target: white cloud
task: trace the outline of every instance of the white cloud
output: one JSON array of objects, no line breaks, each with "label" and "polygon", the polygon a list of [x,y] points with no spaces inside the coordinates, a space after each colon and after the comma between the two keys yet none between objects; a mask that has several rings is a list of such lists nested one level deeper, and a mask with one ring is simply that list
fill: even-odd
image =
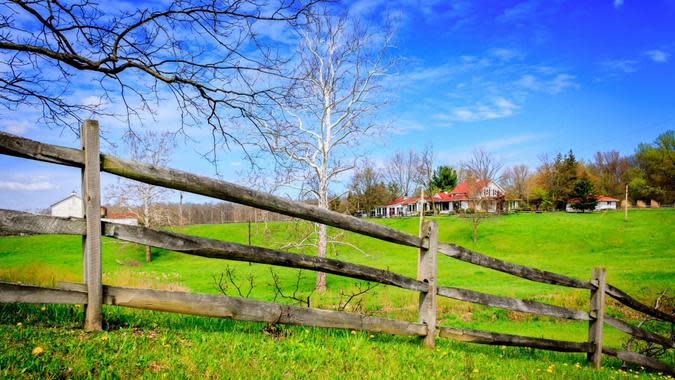
[{"label": "white cloud", "polygon": [[613,3],[614,8],[618,9],[619,8],[624,5],[624,0],[614,0]]},{"label": "white cloud", "polygon": [[50,190],[59,188],[58,184],[53,183],[48,181],[33,181],[23,182],[4,180],[0,180],[0,189],[6,190],[19,191],[37,191]]},{"label": "white cloud", "polygon": [[31,124],[24,120],[19,121],[13,120],[4,120],[0,123],[2,123],[2,130],[8,133],[16,135],[23,135],[31,128]]},{"label": "white cloud", "polygon": [[515,152],[522,148],[520,145],[529,142],[544,139],[551,136],[548,134],[544,134],[529,133],[503,138],[490,140],[480,141],[469,146],[464,145],[461,149],[444,150],[436,152],[439,161],[451,163],[459,163],[469,158],[474,150],[480,148],[496,154],[497,159],[503,161],[508,157],[516,157]]},{"label": "white cloud", "polygon": [[494,140],[490,140],[480,143],[479,146],[489,151],[494,151],[498,150],[515,145],[518,145],[527,142],[544,138],[548,136],[548,135],[529,133],[531,134],[526,134],[508,137]]},{"label": "white cloud", "polygon": [[655,49],[653,50],[649,50],[644,53],[648,58],[657,63],[665,63],[669,60],[670,56],[671,55],[667,52],[661,50]]},{"label": "white cloud", "polygon": [[632,73],[637,71],[637,67],[638,63],[636,60],[630,59],[619,59],[615,60],[610,60],[599,63],[608,71],[616,73]]},{"label": "white cloud", "polygon": [[484,103],[480,102],[467,106],[456,107],[448,114],[437,114],[436,118],[443,120],[456,121],[482,121],[502,118],[511,116],[518,107],[517,105],[503,97],[499,96],[489,103]]},{"label": "white cloud", "polygon": [[509,61],[515,59],[522,58],[523,54],[519,51],[515,49],[503,48],[496,48],[488,50],[488,53],[493,56],[501,60],[505,61]]},{"label": "white cloud", "polygon": [[538,9],[539,5],[538,1],[534,0],[527,1],[521,2],[512,7],[506,9],[495,19],[499,22],[515,22],[532,17],[536,13]]},{"label": "white cloud", "polygon": [[551,94],[557,94],[569,88],[578,88],[579,86],[576,82],[574,76],[566,73],[559,73],[551,78],[540,78],[530,74],[523,75],[516,81],[516,85],[530,91],[544,92]]}]

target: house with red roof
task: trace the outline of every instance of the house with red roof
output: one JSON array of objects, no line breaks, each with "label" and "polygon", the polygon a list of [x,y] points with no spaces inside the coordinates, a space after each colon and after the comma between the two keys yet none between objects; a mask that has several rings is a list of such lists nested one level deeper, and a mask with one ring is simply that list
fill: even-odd
[{"label": "house with red roof", "polygon": [[[597,200],[595,208],[596,211],[607,210],[616,210],[620,201],[619,199],[614,198],[602,195],[596,196]],[[566,212],[577,212],[580,211],[576,209],[571,205],[579,200],[576,198],[572,198],[567,201],[566,208]]]},{"label": "house with red roof", "polygon": [[[434,209],[440,213],[444,214],[472,208],[478,211],[497,212],[503,210],[504,204],[504,190],[498,185],[491,180],[477,181],[465,180],[459,184],[449,192],[439,192],[423,200],[419,197],[401,197],[394,200],[373,210],[370,214],[376,217],[393,217],[419,215],[420,204],[423,203],[425,211],[430,211]],[[516,202],[512,207],[518,207]]]},{"label": "house with red roof", "polygon": [[497,212],[503,208],[504,197],[505,191],[498,185],[490,180],[475,181],[470,179],[463,181],[449,192],[438,192],[432,197],[436,208],[439,213],[449,213],[472,208],[478,211]]}]

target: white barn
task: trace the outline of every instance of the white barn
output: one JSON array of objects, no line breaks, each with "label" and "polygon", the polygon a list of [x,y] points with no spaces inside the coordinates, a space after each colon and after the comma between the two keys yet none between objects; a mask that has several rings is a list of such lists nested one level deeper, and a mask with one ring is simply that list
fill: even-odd
[{"label": "white barn", "polygon": [[84,217],[83,204],[82,198],[78,196],[75,192],[73,192],[65,198],[55,203],[50,206],[50,215],[58,217],[77,217],[81,218]]}]

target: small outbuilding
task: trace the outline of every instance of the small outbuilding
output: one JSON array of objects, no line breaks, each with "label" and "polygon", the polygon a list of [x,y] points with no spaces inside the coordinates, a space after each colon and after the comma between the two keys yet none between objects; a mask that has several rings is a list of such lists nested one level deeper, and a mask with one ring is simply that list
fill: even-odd
[{"label": "small outbuilding", "polygon": [[[615,198],[610,197],[600,195],[602,196],[597,196],[597,203],[594,210],[596,211],[607,210],[616,210],[620,200]],[[568,199],[566,206],[566,212],[575,212],[580,211],[571,206],[577,199]]]},{"label": "small outbuilding", "polygon": [[70,195],[55,203],[50,206],[50,215],[58,217],[75,217],[82,218],[84,215],[82,198],[73,191]]}]

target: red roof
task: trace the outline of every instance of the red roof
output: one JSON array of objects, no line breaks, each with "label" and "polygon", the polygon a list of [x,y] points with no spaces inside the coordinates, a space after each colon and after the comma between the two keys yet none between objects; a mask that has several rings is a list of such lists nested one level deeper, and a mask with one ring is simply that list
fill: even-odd
[{"label": "red roof", "polygon": [[136,219],[137,217],[135,213],[131,212],[120,212],[118,213],[111,213],[109,214],[104,218],[109,219],[127,219],[131,218]]},{"label": "red roof", "polygon": [[[619,202],[619,200],[611,197],[600,195],[598,196],[596,196],[597,201],[612,201]],[[578,202],[579,200],[579,198],[575,198],[577,197],[568,199],[568,202]]]},{"label": "red roof", "polygon": [[[400,197],[384,205],[385,206],[391,206],[399,204],[411,204],[419,202],[420,198],[421,197]],[[426,197],[425,200],[429,202],[433,201],[432,197]]]},{"label": "red roof", "polygon": [[436,200],[445,201],[464,201],[469,200],[466,193],[456,193],[440,192],[435,194],[433,198]]},{"label": "red roof", "polygon": [[[466,180],[464,181],[463,181],[450,191],[451,194],[459,193],[463,193],[465,194],[469,192],[470,188],[469,189],[470,183]],[[491,181],[488,179],[485,180],[477,181],[476,182],[477,189],[481,189],[488,185]]]},{"label": "red roof", "polygon": [[[434,197],[435,199],[443,201],[465,201],[469,200],[468,195],[470,188],[470,183],[466,180],[460,183],[454,188],[449,192],[440,192],[435,194]],[[477,189],[482,189],[486,186],[492,181],[489,180],[476,181]]]}]

